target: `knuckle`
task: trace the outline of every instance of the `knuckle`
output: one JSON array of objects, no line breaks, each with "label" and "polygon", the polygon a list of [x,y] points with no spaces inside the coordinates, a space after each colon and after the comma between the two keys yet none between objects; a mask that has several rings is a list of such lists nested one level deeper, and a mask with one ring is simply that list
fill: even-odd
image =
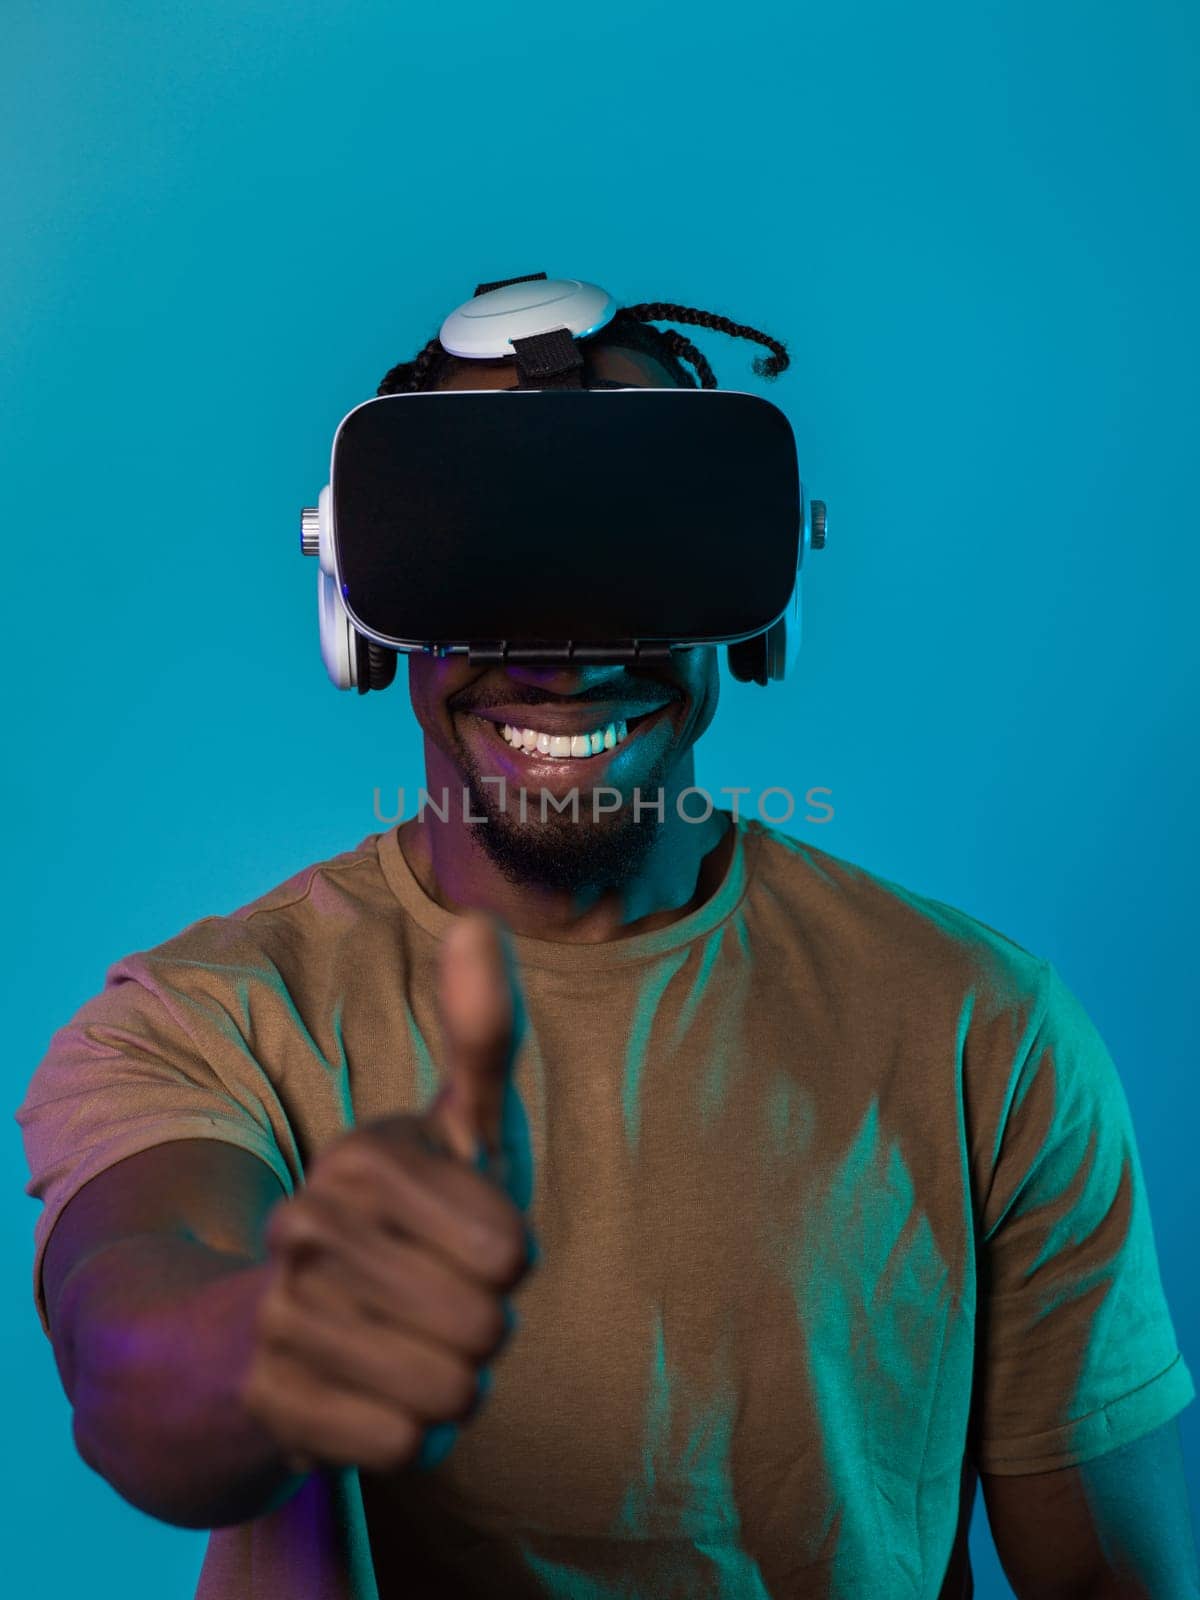
[{"label": "knuckle", "polygon": [[520,1273],[526,1258],[526,1241],[523,1227],[515,1219],[506,1216],[492,1219],[474,1229],[471,1247],[481,1270],[491,1279],[507,1283]]},{"label": "knuckle", "polygon": [[495,1352],[503,1341],[508,1327],[508,1321],[500,1300],[489,1297],[472,1304],[471,1308],[465,1312],[462,1321],[462,1338],[472,1354],[482,1358]]},{"label": "knuckle", "polygon": [[373,1171],[378,1164],[404,1163],[415,1154],[420,1144],[420,1119],[408,1114],[404,1114],[378,1120],[361,1128],[359,1135],[365,1154],[369,1159]]},{"label": "knuckle", "polygon": [[447,1361],[445,1373],[438,1383],[438,1416],[448,1421],[463,1420],[474,1407],[478,1385],[478,1375],[474,1369],[458,1361]]},{"label": "knuckle", "polygon": [[294,1337],[300,1317],[300,1312],[281,1281],[277,1280],[269,1286],[260,1299],[256,1308],[253,1321],[257,1342],[264,1347],[273,1348],[284,1344]]},{"label": "knuckle", "polygon": [[277,1279],[269,1283],[253,1309],[252,1326],[256,1344],[268,1342],[275,1313],[275,1304],[280,1293],[279,1283]]},{"label": "knuckle", "polygon": [[405,1415],[395,1415],[389,1419],[385,1427],[380,1430],[378,1436],[367,1444],[358,1452],[359,1464],[375,1471],[384,1472],[410,1464],[419,1453],[424,1431],[415,1419]]},{"label": "knuckle", "polygon": [[267,1246],[274,1252],[286,1252],[297,1246],[326,1239],[328,1230],[323,1211],[304,1188],[291,1197],[277,1205],[269,1220],[266,1235]]},{"label": "knuckle", "polygon": [[264,1236],[267,1246],[274,1251],[286,1244],[294,1225],[295,1208],[302,1197],[302,1193],[277,1203],[269,1216]]},{"label": "knuckle", "polygon": [[330,1182],[369,1182],[376,1172],[379,1154],[374,1141],[367,1131],[355,1130],[324,1149],[317,1158],[312,1169],[314,1178],[319,1176]]}]

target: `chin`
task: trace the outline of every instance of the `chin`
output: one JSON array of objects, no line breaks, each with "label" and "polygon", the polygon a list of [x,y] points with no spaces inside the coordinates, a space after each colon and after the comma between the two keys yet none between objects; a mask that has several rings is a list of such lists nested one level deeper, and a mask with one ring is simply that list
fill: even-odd
[{"label": "chin", "polygon": [[[474,840],[513,885],[577,893],[615,888],[635,877],[648,857],[662,827],[654,811],[645,811],[636,819],[628,802],[615,812],[593,819],[589,794],[580,792],[579,821],[550,811],[542,822],[539,796],[529,796],[527,819],[522,822],[514,800],[506,810],[500,810],[494,789],[467,779],[473,814],[488,818],[472,828]],[[654,774],[642,788],[653,791],[659,784]]]}]

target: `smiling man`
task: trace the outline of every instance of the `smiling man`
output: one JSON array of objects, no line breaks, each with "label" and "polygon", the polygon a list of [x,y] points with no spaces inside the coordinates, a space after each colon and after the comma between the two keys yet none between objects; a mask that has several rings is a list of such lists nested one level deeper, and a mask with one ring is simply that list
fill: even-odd
[{"label": "smiling man", "polygon": [[[1021,1599],[1195,1596],[1198,1584],[1175,1417],[1194,1395],[1162,1290],[1137,1147],[1119,1077],[1096,1030],[1052,966],[972,918],[753,820],[679,798],[695,785],[694,748],[718,709],[717,653],[694,647],[653,668],[480,666],[413,655],[408,677],[435,808],[302,872],[254,902],[117,963],[98,994],[55,1036],[18,1113],[39,1198],[35,1287],[87,1461],[134,1504],[173,1523],[213,1529],[198,1594],[207,1600],[276,1596],[395,1597],[961,1597],[972,1593],[966,1534],[979,1479],[1004,1567]],[[687,383],[679,334],[653,351],[624,321],[586,342],[588,383]],[[512,388],[512,363],[461,366],[440,358],[404,367],[402,387]],[[704,320],[708,314],[655,305],[648,320]]]},{"label": "smiling man", "polygon": [[[423,887],[447,905],[490,909],[513,931],[584,942],[617,938],[665,924],[711,890],[725,863],[729,816],[716,810],[702,822],[706,804],[700,796],[680,810],[679,796],[695,784],[693,747],[716,713],[720,677],[715,649],[679,651],[657,672],[620,667],[472,669],[461,656],[409,658],[411,704],[425,735],[426,789],[446,817],[445,826],[414,820],[400,827],[401,848]],[[643,353],[601,346],[590,350],[589,386],[672,386],[676,381],[660,362]],[[442,389],[512,389],[513,368],[507,364],[463,367],[437,385]]]},{"label": "smiling man", "polygon": [[689,898],[696,885],[697,862],[725,836],[727,817],[698,818],[709,808],[702,795],[681,813],[680,795],[694,785],[692,745],[715,711],[717,684],[714,650],[683,651],[657,676],[636,675],[623,667],[471,669],[456,657],[415,659],[409,673],[413,704],[425,732],[427,781],[434,797],[448,796],[447,829],[431,829],[414,820],[401,831],[405,854],[425,873],[424,881],[450,885],[465,871],[473,883],[460,904],[493,907],[514,930],[573,928],[572,937],[588,940],[620,936],[623,930]]}]

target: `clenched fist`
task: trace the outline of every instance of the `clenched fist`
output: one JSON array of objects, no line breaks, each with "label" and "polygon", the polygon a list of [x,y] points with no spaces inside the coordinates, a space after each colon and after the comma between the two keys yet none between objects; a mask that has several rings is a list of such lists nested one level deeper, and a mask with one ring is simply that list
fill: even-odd
[{"label": "clenched fist", "polygon": [[300,1191],[274,1207],[265,1235],[271,1261],[255,1321],[253,1349],[242,1387],[243,1403],[281,1446],[293,1471],[306,1472],[323,1463],[384,1470],[415,1462],[429,1466],[449,1449],[456,1425],[471,1419],[485,1392],[486,1365],[503,1345],[513,1321],[506,1301],[531,1266],[532,1240],[522,1216],[532,1192],[527,1122],[510,1074],[520,1034],[520,1002],[496,925],[478,913],[462,917],[446,940],[438,981],[445,1058],[440,1093],[422,1115],[391,1116],[357,1128],[321,1149]]}]

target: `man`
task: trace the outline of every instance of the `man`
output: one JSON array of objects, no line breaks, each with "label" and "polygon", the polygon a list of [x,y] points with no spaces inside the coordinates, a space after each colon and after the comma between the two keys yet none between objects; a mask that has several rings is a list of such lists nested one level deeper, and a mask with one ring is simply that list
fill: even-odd
[{"label": "man", "polygon": [[[1129,1111],[1103,1043],[1053,969],[989,928],[759,823],[677,805],[718,699],[716,652],[696,647],[660,667],[505,668],[410,657],[411,702],[425,734],[426,787],[440,807],[302,872],[256,902],[116,964],[104,988],[53,1041],[19,1112],[42,1212],[34,1277],[85,1459],[136,1506],[179,1525],[212,1528],[200,1597],[533,1596],[958,1596],[972,1593],[965,1540],[978,1477],[1001,1558],[1018,1597],[1195,1596],[1199,1591],[1175,1416],[1195,1393],[1165,1306]],[[589,379],[664,386],[676,380],[646,353],[590,343]],[[442,387],[513,387],[512,368],[453,372]],[[538,803],[577,790],[578,818]],[[596,811],[598,788],[619,792],[621,807]]]}]

